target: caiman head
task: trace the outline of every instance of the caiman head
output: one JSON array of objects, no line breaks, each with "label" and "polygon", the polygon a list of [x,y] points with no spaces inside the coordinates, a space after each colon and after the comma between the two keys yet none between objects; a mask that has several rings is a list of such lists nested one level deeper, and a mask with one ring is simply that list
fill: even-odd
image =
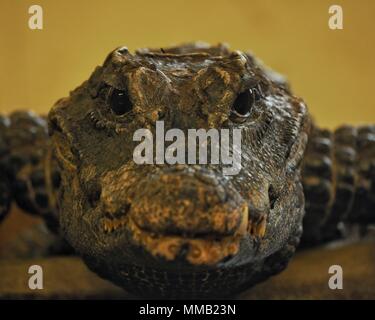
[{"label": "caiman head", "polygon": [[[129,276],[121,271],[124,266],[135,265],[173,272],[186,272],[236,266],[262,260],[281,249],[295,230],[301,225],[304,203],[300,179],[300,164],[305,148],[309,124],[307,110],[302,100],[294,96],[280,77],[264,68],[249,54],[230,50],[221,44],[213,47],[195,44],[165,49],[141,49],[132,54],[124,46],[111,52],[102,66],[96,68],[91,77],[67,97],[59,100],[49,113],[49,128],[55,155],[58,161],[62,179],[58,200],[61,227],[65,236],[75,249],[88,261],[91,268],[111,278]],[[234,129],[241,129],[240,147],[228,143],[229,156],[239,155],[240,163],[233,164],[238,169],[232,174],[225,174],[226,163],[210,163],[210,157],[221,145],[207,143],[208,159],[206,164],[198,158],[192,160],[187,152],[189,129],[228,129],[232,140]],[[163,123],[165,133],[170,129],[179,129],[186,141],[186,164],[168,164],[155,158],[162,155],[157,147],[156,131],[157,123]],[[138,129],[147,129],[150,134],[152,163],[142,164],[134,162],[134,150],[143,142],[134,138]],[[163,137],[165,150],[177,137]],[[202,146],[197,138],[197,151]]]}]

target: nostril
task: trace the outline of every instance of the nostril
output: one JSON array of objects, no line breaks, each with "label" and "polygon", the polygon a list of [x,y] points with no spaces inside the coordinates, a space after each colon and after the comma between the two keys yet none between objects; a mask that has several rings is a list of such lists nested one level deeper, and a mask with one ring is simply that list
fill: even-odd
[{"label": "nostril", "polygon": [[93,184],[93,185],[89,187],[88,194],[88,202],[89,202],[91,207],[96,207],[97,204],[100,198],[102,190],[100,185],[98,184]]},{"label": "nostril", "polygon": [[270,209],[273,210],[275,206],[276,201],[277,203],[278,198],[274,188],[271,184],[268,189],[268,198],[269,196]]}]

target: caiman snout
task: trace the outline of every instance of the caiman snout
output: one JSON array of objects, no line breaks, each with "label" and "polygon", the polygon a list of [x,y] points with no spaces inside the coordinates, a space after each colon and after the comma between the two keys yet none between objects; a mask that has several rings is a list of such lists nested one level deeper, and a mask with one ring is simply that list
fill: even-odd
[{"label": "caiman snout", "polygon": [[226,236],[235,234],[241,223],[246,204],[236,190],[209,171],[202,169],[185,167],[175,167],[157,168],[146,174],[130,168],[125,168],[115,173],[109,173],[103,178],[101,199],[103,210],[109,216],[117,217],[125,215],[130,215],[136,225],[145,231],[161,234],[187,236],[191,237],[200,236]]},{"label": "caiman snout", "polygon": [[134,197],[131,213],[135,223],[143,230],[170,235],[179,235],[191,237],[204,236],[226,236],[235,234],[241,223],[245,203],[236,191],[227,186],[221,184],[214,176],[200,172],[188,173],[173,173],[161,173],[141,182],[137,193]]},{"label": "caiman snout", "polygon": [[231,185],[208,170],[186,166],[182,167],[154,167],[148,173],[128,167],[106,175],[103,179],[103,190],[101,198],[103,209],[109,226],[108,217],[116,219],[121,216],[125,228],[132,233],[134,240],[154,255],[160,255],[170,260],[176,258],[181,248],[187,249],[187,258],[190,262],[201,263],[215,263],[226,256],[235,254],[239,247],[239,241],[247,231],[248,221],[248,204]]}]

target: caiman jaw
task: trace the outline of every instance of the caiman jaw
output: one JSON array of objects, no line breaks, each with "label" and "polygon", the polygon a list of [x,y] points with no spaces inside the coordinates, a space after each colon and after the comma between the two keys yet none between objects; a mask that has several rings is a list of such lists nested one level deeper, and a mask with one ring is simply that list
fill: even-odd
[{"label": "caiman jaw", "polygon": [[138,226],[131,217],[131,214],[117,219],[113,219],[105,218],[103,226],[105,232],[111,232],[118,229],[122,229],[126,228],[131,233],[134,244],[141,246],[152,255],[156,257],[161,257],[169,261],[173,261],[184,252],[185,259],[192,265],[213,265],[228,257],[234,256],[238,253],[241,239],[245,237],[250,229],[249,224],[248,205],[245,203],[237,209],[241,212],[241,221],[235,232],[231,235],[222,236],[212,235],[198,236],[196,237],[192,236],[165,234],[147,231]]}]

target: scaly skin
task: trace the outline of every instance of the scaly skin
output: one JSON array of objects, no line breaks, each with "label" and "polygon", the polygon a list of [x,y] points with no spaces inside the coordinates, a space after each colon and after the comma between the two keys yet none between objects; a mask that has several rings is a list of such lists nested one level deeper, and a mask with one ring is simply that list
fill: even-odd
[{"label": "scaly skin", "polygon": [[375,125],[369,125],[361,127],[343,126],[332,132],[315,128],[311,132],[303,166],[303,183],[306,200],[306,215],[304,221],[303,245],[311,245],[336,239],[344,232],[342,223],[351,224],[358,224],[362,226],[375,223]]},{"label": "scaly skin", "polygon": [[[7,173],[7,169],[4,162],[2,160],[0,163],[0,223],[4,218],[9,210],[12,196],[10,183],[11,179],[10,180]],[[8,118],[0,116],[0,160],[4,159],[9,152],[9,147],[4,134],[8,124]]]},{"label": "scaly skin", "polygon": [[[12,189],[18,203],[27,210],[41,213],[56,231],[58,212],[60,231],[93,271],[141,297],[212,297],[229,296],[252,286],[283,270],[294,253],[301,237],[305,204],[302,183],[305,187],[307,204],[304,238],[306,245],[337,238],[337,224],[343,221],[366,224],[374,222],[374,183],[375,135],[373,125],[360,129],[341,128],[333,133],[312,127],[306,106],[301,99],[293,95],[282,78],[261,66],[251,55],[232,51],[221,45],[212,47],[192,44],[162,50],[142,49],[133,55],[124,48],[117,49],[109,55],[102,66],[96,68],[91,77],[67,97],[59,100],[48,114],[49,140],[45,133],[33,138],[40,148],[32,147],[27,139],[18,147],[11,141],[6,143],[9,149],[7,159],[18,152],[25,157],[41,149],[41,156],[31,164],[27,159],[20,167],[11,170]],[[192,128],[242,128],[242,169],[238,175],[222,176],[223,165],[138,165],[133,162],[133,151],[137,143],[131,138],[138,128],[148,128],[155,134],[156,120],[164,120],[165,129],[178,128],[185,132]],[[34,124],[17,124],[18,114],[3,131],[6,138],[18,132],[28,133],[33,125],[44,130],[44,122],[31,114],[22,114]],[[310,140],[305,159],[303,158],[309,134]],[[43,191],[47,197],[35,197]],[[300,177],[303,162],[304,179]]]},{"label": "scaly skin", "polygon": [[48,139],[47,124],[46,119],[31,112],[27,112],[17,111],[2,119],[2,133],[0,137],[7,151],[0,158],[0,167],[4,173],[8,180],[9,190],[9,195],[12,194],[19,207],[30,213],[42,216],[45,220],[48,226],[54,231],[58,231],[56,200],[54,196],[54,192],[59,186],[59,176],[56,164],[51,158],[50,140]]}]

